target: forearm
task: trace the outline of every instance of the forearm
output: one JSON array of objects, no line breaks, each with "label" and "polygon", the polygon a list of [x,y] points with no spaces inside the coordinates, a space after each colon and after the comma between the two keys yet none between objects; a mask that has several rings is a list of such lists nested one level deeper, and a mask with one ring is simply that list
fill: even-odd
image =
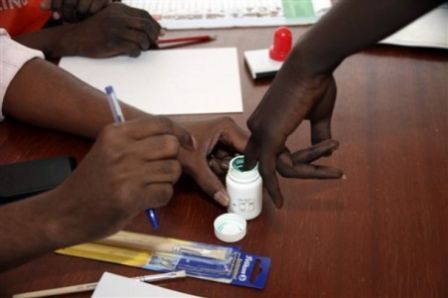
[{"label": "forearm", "polygon": [[64,56],[72,56],[77,54],[77,48],[78,44],[70,41],[72,37],[71,31],[74,25],[72,24],[66,24],[64,25],[56,26],[32,32],[22,34],[13,38],[14,40],[28,47],[42,51],[47,58],[58,58]]},{"label": "forearm", "polygon": [[[5,115],[38,126],[63,131],[90,138],[94,138],[104,126],[113,121],[112,115],[107,102],[105,94],[83,82],[60,68],[40,59],[33,59],[25,64],[15,77],[8,88],[4,100],[3,111]],[[121,104],[126,118],[131,119],[145,116],[146,114],[126,104]]]},{"label": "forearm", "polygon": [[379,0],[375,1],[363,0],[341,0],[316,24],[298,41],[290,58],[291,63],[297,63],[311,73],[319,73],[332,71],[348,56],[374,44],[403,27],[427,12],[444,2],[443,0]]},{"label": "forearm", "polygon": [[55,203],[52,197],[53,193],[49,192],[41,195],[14,203],[11,203],[0,207],[0,226],[2,230],[0,234],[0,271],[16,266],[34,257],[53,250],[58,247],[51,237],[52,231],[57,224],[52,217],[48,215],[51,208]]}]

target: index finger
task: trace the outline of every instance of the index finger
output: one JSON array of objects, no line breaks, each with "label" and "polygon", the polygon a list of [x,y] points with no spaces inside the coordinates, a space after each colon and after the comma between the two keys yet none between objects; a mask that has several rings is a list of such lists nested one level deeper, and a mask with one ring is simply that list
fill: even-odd
[{"label": "index finger", "polygon": [[257,143],[254,136],[252,135],[249,140],[247,145],[244,151],[245,161],[244,159],[244,164],[243,168],[245,171],[254,168],[257,163],[259,156],[260,152],[259,151],[260,145],[259,147]]},{"label": "index finger", "polygon": [[262,149],[259,164],[259,170],[261,175],[263,179],[264,184],[270,196],[274,203],[277,208],[281,208],[283,205],[283,197],[281,193],[277,177],[276,170],[276,163],[277,157],[275,151],[269,148]]},{"label": "index finger", "polygon": [[245,150],[247,144],[249,139],[248,133],[235,123],[233,120],[229,119],[230,120],[225,120],[226,126],[221,135],[220,136],[220,140],[223,144],[232,148],[236,150],[241,153]]},{"label": "index finger", "polygon": [[168,118],[159,116],[148,116],[150,117],[141,118],[133,120],[126,122],[126,124],[121,126],[123,130],[124,134],[136,140],[144,139],[151,136],[163,134],[171,134],[177,137],[181,146],[190,151],[195,149],[196,143],[194,139],[186,129],[180,125],[174,122]]}]

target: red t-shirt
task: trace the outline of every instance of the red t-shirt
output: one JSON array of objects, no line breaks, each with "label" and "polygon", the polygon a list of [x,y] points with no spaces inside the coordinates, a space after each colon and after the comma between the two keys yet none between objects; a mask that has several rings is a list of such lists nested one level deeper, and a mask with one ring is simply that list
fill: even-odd
[{"label": "red t-shirt", "polygon": [[23,33],[35,31],[42,28],[51,16],[51,12],[42,10],[40,8],[40,4],[43,0],[0,0],[0,27],[6,29],[11,36],[15,36]]}]

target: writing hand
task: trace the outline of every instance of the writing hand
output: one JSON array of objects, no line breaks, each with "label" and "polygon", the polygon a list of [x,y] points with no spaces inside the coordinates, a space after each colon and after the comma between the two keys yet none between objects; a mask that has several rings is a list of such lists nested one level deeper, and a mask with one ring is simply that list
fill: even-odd
[{"label": "writing hand", "polygon": [[174,184],[181,174],[181,166],[177,159],[178,152],[181,145],[191,149],[193,141],[187,131],[166,118],[160,117],[148,117],[117,124],[110,125],[103,129],[92,148],[70,177],[60,186],[52,191],[52,197],[44,203],[49,214],[45,217],[53,221],[50,237],[52,241],[56,242],[55,247],[59,247],[91,240],[106,236],[119,230],[140,211],[149,208],[155,208],[165,206],[172,196]]}]

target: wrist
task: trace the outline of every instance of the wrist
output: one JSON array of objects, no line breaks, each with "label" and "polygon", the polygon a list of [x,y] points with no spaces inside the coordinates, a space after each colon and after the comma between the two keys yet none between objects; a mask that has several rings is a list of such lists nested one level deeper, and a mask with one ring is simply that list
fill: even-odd
[{"label": "wrist", "polygon": [[59,26],[57,34],[55,41],[53,45],[54,50],[53,53],[55,57],[70,56],[76,56],[81,54],[81,50],[80,48],[81,42],[78,41],[77,38],[76,26],[79,26],[79,24],[64,23],[63,25]]},{"label": "wrist", "polygon": [[319,51],[314,50],[312,46],[304,42],[299,41],[293,49],[290,54],[288,58],[288,64],[290,63],[295,73],[302,77],[312,78],[323,75],[332,75],[332,74],[336,68],[342,61],[332,61],[326,57],[322,57]]},{"label": "wrist", "polygon": [[55,189],[37,196],[34,200],[36,204],[32,211],[33,213],[37,215],[37,220],[41,229],[39,233],[46,246],[48,251],[64,247],[71,244],[67,239],[67,235],[69,235],[64,227],[64,214],[57,207],[62,205],[60,201],[67,198],[62,197],[59,191],[59,187]]}]

